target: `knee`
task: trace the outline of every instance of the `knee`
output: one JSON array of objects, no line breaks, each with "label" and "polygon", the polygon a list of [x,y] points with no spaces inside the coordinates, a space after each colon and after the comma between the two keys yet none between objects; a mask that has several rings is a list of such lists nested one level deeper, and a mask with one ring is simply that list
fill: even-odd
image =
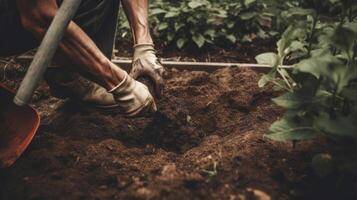
[{"label": "knee", "polygon": [[25,29],[37,35],[42,35],[45,33],[54,17],[56,12],[56,8],[52,8],[46,9],[40,7],[30,10],[29,10],[22,12],[20,10],[21,22],[22,24]]}]

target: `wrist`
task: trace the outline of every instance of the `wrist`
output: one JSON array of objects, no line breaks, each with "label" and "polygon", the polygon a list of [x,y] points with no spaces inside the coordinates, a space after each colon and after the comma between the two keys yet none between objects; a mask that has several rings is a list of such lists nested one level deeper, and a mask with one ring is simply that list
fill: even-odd
[{"label": "wrist", "polygon": [[133,45],[134,50],[136,51],[140,51],[148,49],[154,49],[154,46],[156,46],[152,43],[148,42],[146,43],[140,43]]},{"label": "wrist", "polygon": [[155,55],[155,51],[154,44],[152,43],[140,43],[142,44],[137,44],[133,46],[134,50],[134,52],[133,59],[135,60],[141,57],[146,56],[157,56]]},{"label": "wrist", "polygon": [[128,76],[129,76],[124,70],[124,75],[123,79],[118,83],[120,84],[118,84],[109,90],[108,91],[109,93],[113,93],[115,91],[119,89],[117,88],[121,88],[125,83],[126,82],[128,81]]},{"label": "wrist", "polygon": [[144,31],[147,33],[143,34],[145,33],[141,34],[134,34],[134,43],[135,45],[140,44],[149,43],[153,43],[153,40],[148,32],[149,31]]}]

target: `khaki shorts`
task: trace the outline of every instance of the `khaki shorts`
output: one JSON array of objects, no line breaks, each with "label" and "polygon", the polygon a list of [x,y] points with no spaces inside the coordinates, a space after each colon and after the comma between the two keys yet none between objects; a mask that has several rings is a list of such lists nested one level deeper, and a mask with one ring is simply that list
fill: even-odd
[{"label": "khaki shorts", "polygon": [[[119,5],[119,0],[83,0],[74,18],[74,22],[80,26],[93,40],[105,55],[110,58],[112,54],[113,45],[114,45]],[[0,56],[7,56],[22,53],[37,47],[39,43],[32,35],[22,27],[18,11],[15,0],[0,0]],[[63,0],[57,0],[59,6]]]}]

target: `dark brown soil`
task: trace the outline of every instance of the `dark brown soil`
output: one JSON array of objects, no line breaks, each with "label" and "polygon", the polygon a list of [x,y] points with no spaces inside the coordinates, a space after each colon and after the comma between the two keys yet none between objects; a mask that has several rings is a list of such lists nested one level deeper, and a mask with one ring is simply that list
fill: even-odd
[{"label": "dark brown soil", "polygon": [[[29,148],[12,168],[0,170],[0,199],[8,200],[43,199],[160,199],[261,199],[267,200],[269,196],[273,199],[342,199],[351,195],[335,185],[337,178],[321,179],[314,175],[310,166],[311,158],[317,153],[327,151],[325,142],[318,140],[299,143],[294,149],[291,144],[276,143],[262,137],[268,127],[282,114],[282,110],[273,105],[270,99],[276,95],[270,88],[261,89],[257,87],[257,82],[261,75],[249,69],[236,69],[223,69],[211,74],[204,72],[181,72],[174,70],[168,72],[165,96],[158,104],[160,111],[151,118],[143,118],[129,119],[122,117],[82,111],[75,104],[49,97],[47,87],[42,85],[33,103],[42,115],[41,127]],[[8,86],[17,86],[18,82],[7,81]]]},{"label": "dark brown soil", "polygon": [[[204,49],[192,49],[188,48],[180,50],[174,47],[164,47],[161,42],[157,43],[155,47],[159,56],[159,57],[171,59],[177,61],[190,61],[213,62],[232,62],[253,63],[257,62],[254,57],[262,53],[268,52],[272,52],[276,51],[276,41],[272,39],[269,40],[257,40],[253,42],[249,43],[238,43],[237,45],[230,48],[225,47],[214,46]],[[118,42],[116,46],[120,47],[120,51],[116,53],[117,56],[122,57],[132,57],[132,48],[133,44],[129,41],[122,40]]]}]

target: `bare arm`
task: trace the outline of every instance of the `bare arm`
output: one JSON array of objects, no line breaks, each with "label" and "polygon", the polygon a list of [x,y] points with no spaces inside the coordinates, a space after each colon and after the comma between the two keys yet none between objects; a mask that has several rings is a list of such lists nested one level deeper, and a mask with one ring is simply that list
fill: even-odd
[{"label": "bare arm", "polygon": [[142,44],[144,43],[149,44],[153,43],[153,41],[150,34],[150,31],[148,23],[148,0],[121,0],[125,13],[129,21],[132,31],[133,36],[134,44]]},{"label": "bare arm", "polygon": [[121,0],[125,12],[131,26],[134,43],[134,51],[132,68],[130,74],[134,79],[144,76],[149,77],[154,83],[156,96],[159,97],[163,96],[164,82],[162,76],[164,69],[157,57],[154,47],[152,38],[150,34],[150,29],[148,19],[148,0]]},{"label": "bare arm", "polygon": [[[110,90],[119,84],[123,80],[125,75],[124,71],[115,65],[99,50],[95,44],[81,28],[73,22],[71,22],[65,33],[64,37],[60,45],[60,49],[65,56],[66,56],[80,67],[82,71],[86,72],[93,80],[107,89]],[[22,23],[24,27],[35,35],[40,40],[44,35],[57,10],[57,5],[55,0],[16,0],[19,10]]]}]

